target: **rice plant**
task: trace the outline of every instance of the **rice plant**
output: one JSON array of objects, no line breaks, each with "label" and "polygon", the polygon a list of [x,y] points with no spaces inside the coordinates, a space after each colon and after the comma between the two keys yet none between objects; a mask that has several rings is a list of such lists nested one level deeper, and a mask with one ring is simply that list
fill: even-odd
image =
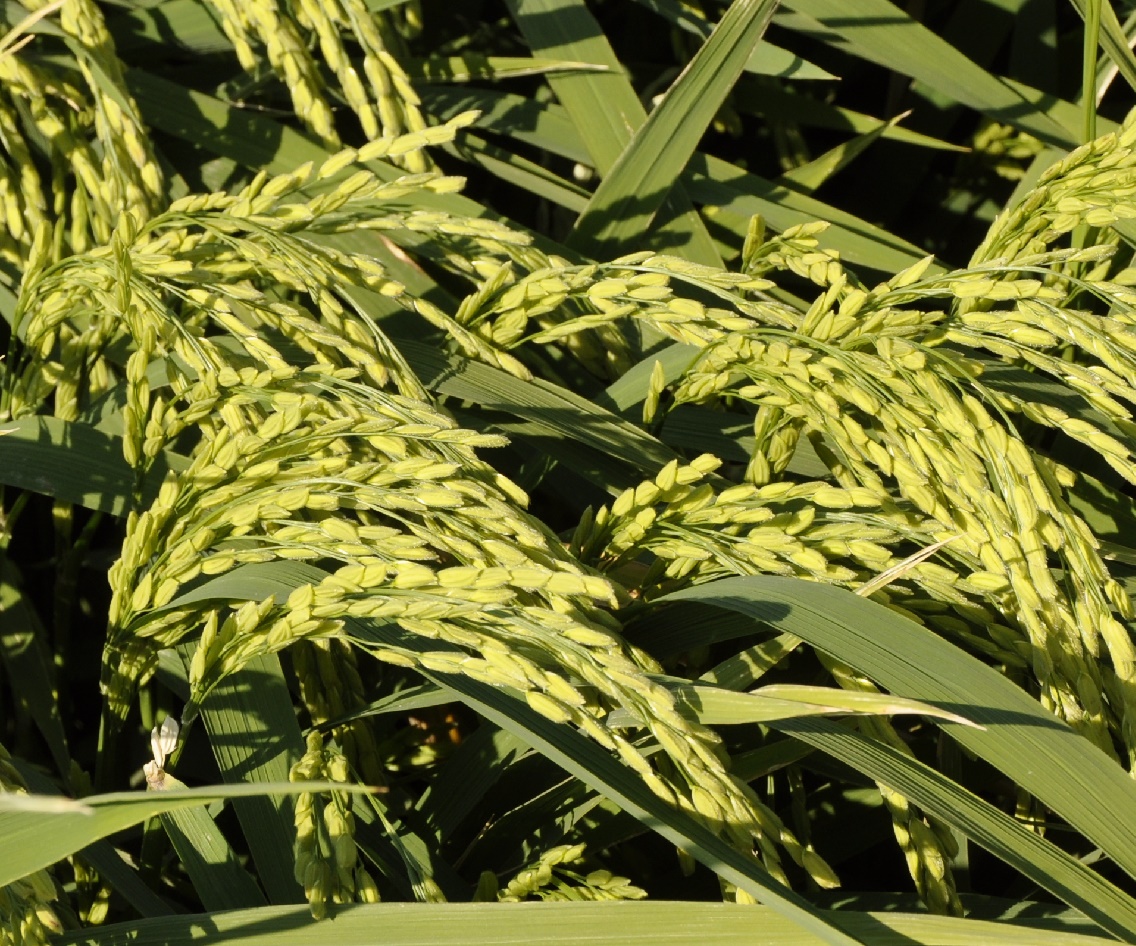
[{"label": "rice plant", "polygon": [[1136,648],[1133,637],[1136,350],[1136,121],[1126,118],[1136,75],[1128,13],[1095,0],[1039,11],[1029,4],[928,5],[921,22],[888,1],[509,0],[499,4],[181,0],[147,4],[9,3],[0,51],[0,301],[8,353],[0,365],[0,943],[191,943],[205,938],[483,943],[704,941],[857,943],[1136,943]]}]

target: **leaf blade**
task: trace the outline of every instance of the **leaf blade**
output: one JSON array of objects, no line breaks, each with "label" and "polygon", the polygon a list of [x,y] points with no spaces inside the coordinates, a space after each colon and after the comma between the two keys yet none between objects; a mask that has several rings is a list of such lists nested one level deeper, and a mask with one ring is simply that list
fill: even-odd
[{"label": "leaf blade", "polygon": [[0,886],[6,885],[37,870],[48,866],[100,839],[163,813],[204,805],[219,800],[269,794],[296,794],[307,791],[336,790],[367,792],[368,787],[322,782],[222,786],[164,791],[113,793],[86,797],[76,809],[57,812],[25,812],[16,809],[11,799],[22,797],[17,795],[0,795]]},{"label": "leaf blade", "polygon": [[[549,75],[549,83],[561,103],[565,106],[580,139],[601,177],[609,172],[634,133],[648,117],[598,22],[582,0],[508,0],[509,10],[536,57],[583,61],[606,65],[611,71],[603,74]],[[660,216],[664,220],[655,236],[669,251],[706,265],[721,265],[721,259],[705,226],[682,189],[678,187],[665,203]]]},{"label": "leaf blade", "polygon": [[780,0],[735,0],[720,23],[623,150],[601,182],[575,226],[569,245],[594,258],[610,258],[628,251],[629,246],[646,227],[680,177],[717,110],[742,71],[747,60],[766,29]]},{"label": "leaf blade", "polygon": [[[821,941],[796,927],[771,909],[757,906],[687,902],[647,901],[636,903],[449,904],[445,905],[388,904],[340,906],[333,921],[313,922],[304,908],[276,907],[211,915],[179,916],[81,931],[61,938],[59,942],[92,946],[186,946],[220,941],[237,946],[325,946],[332,925],[336,941],[367,946],[396,943],[400,946],[513,946],[519,942],[546,942],[552,929],[559,946],[594,946],[597,942],[619,946],[705,946],[710,929],[715,946],[753,946],[757,929],[763,942],[787,946],[816,946]],[[1115,941],[1063,931],[1005,923],[900,913],[848,913],[828,913],[868,944],[952,944],[956,946],[1104,946]]]},{"label": "leaf blade", "polygon": [[895,694],[965,708],[965,715],[986,727],[981,731],[946,723],[940,724],[956,741],[989,761],[1026,790],[1035,795],[1099,847],[1130,875],[1136,873],[1136,785],[1118,765],[994,670],[910,620],[846,590],[802,580],[768,576],[725,579],[674,593],[661,600],[702,602],[758,620],[794,634],[862,672]]}]

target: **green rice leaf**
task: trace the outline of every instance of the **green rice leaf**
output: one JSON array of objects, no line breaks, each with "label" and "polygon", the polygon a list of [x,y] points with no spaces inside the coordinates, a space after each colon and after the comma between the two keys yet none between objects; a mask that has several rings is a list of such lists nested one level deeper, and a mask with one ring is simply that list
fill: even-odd
[{"label": "green rice leaf", "polygon": [[[229,784],[287,782],[290,769],[306,750],[277,655],[255,656],[238,671],[230,675],[212,690],[202,705],[202,716],[222,778]],[[285,796],[257,796],[232,801],[264,889],[273,903],[303,902],[302,892],[294,877],[294,814],[292,798]]]},{"label": "green rice leaf", "polygon": [[[579,137],[601,177],[608,175],[636,130],[647,120],[647,114],[600,26],[582,0],[509,0],[510,10],[535,56],[597,63],[609,67],[610,71],[602,74],[549,75],[549,83],[562,105],[566,108]],[[705,226],[680,187],[663,201],[656,240],[670,252],[710,266],[722,263]]]},{"label": "green rice leaf", "polygon": [[[253,879],[241,866],[236,855],[207,811],[202,806],[171,811],[160,815],[161,822],[204,907],[210,911],[238,909],[266,905],[265,898]],[[182,787],[173,777],[166,775],[167,784],[177,787]]]},{"label": "green rice leaf", "polygon": [[946,822],[1039,885],[1098,923],[1104,929],[1126,941],[1136,936],[1136,901],[1065,851],[932,768],[886,744],[828,720],[800,719],[787,724],[772,724],[802,742],[824,752],[897,791],[929,813]]},{"label": "green rice leaf", "polygon": [[462,56],[418,58],[409,60],[406,65],[407,74],[411,79],[423,82],[454,83],[522,77],[552,73],[603,72],[608,70],[608,65],[528,57],[495,57],[476,54],[466,54]]},{"label": "green rice leaf", "polygon": [[795,635],[864,674],[894,694],[947,706],[985,727],[980,730],[945,722],[938,724],[966,749],[979,755],[1021,787],[1038,798],[1099,847],[1130,875],[1136,876],[1136,785],[1124,770],[1006,678],[927,629],[878,604],[846,590],[797,579],[757,576],[725,579],[674,593],[661,600],[696,602],[724,609]]},{"label": "green rice leaf", "polygon": [[796,13],[814,21],[822,34],[832,32],[845,40],[854,52],[895,71],[921,81],[936,91],[959,103],[1028,132],[1049,143],[1074,148],[1079,142],[1079,119],[1070,125],[1070,113],[1059,111],[1053,97],[992,74],[975,63],[889,0],[787,0],[785,5]]},{"label": "green rice leaf", "polygon": [[[555,903],[422,905],[400,903],[340,906],[331,920],[314,922],[304,907],[270,907],[208,916],[187,915],[91,929],[65,935],[57,942],[81,946],[189,946],[221,940],[230,946],[324,946],[332,934],[336,941],[364,946],[512,946],[519,942],[545,942],[553,935],[558,946],[594,946],[597,942],[617,946],[705,946],[710,931],[716,946],[754,946],[755,941],[783,946],[820,946],[826,939],[801,928],[771,907],[714,903],[647,901],[635,903]],[[1037,926],[902,913],[824,913],[845,927],[857,942],[872,946],[1103,946],[1115,940]]]},{"label": "green rice leaf", "polygon": [[917,700],[899,698],[888,694],[846,691],[833,688],[784,684],[771,685],[743,693],[712,686],[676,684],[674,689],[682,704],[698,721],[708,725],[729,725],[833,714],[874,715],[917,714],[980,728],[963,716]]},{"label": "green rice leaf", "polygon": [[[216,786],[202,788],[112,793],[85,797],[81,802],[49,796],[0,794],[0,886],[10,883],[69,855],[100,839],[163,813],[201,806],[218,800],[272,794],[296,794],[307,791],[343,790],[362,793],[369,791],[368,787],[334,783],[312,782],[286,783]],[[39,810],[27,810],[40,805]]]},{"label": "green rice leaf", "polygon": [[629,250],[632,241],[649,226],[651,219],[675,185],[714,116],[770,22],[779,0],[735,0],[712,34],[606,173],[583,215],[578,219],[570,245],[594,258],[611,258]]}]

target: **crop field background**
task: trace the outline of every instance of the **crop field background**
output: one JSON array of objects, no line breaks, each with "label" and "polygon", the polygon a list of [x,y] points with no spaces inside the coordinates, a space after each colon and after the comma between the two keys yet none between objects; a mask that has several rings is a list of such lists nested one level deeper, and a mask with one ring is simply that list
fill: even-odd
[{"label": "crop field background", "polygon": [[9,0],[0,7],[0,550],[0,946],[571,944],[739,946],[1079,946],[1136,939],[1136,118],[1136,5],[1118,0],[365,0]]}]

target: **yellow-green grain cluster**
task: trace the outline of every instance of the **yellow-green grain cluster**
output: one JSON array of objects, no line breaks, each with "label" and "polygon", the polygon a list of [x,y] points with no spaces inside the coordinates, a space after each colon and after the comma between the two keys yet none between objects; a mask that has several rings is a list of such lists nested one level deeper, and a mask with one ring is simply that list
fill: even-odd
[{"label": "yellow-green grain cluster", "polygon": [[[45,241],[41,254],[54,260],[108,241],[119,217],[129,212],[146,218],[159,207],[165,184],[139,111],[126,86],[122,67],[100,10],[92,0],[67,0],[59,11],[56,28],[60,38],[38,37],[35,46],[0,57],[0,139],[5,145],[0,160],[0,258],[21,271],[29,266],[35,241]],[[74,57],[74,70],[55,65],[49,57],[26,55],[31,48],[47,53],[68,50]],[[50,162],[46,176],[32,155],[42,148]],[[28,0],[22,5],[30,12],[46,6],[46,0]]]},{"label": "yellow-green grain cluster", "polygon": [[[1125,621],[1132,607],[1103,560],[1091,531],[1065,500],[1072,474],[1026,444],[1012,417],[1050,426],[1090,448],[1130,481],[1135,478],[1129,408],[1136,396],[1128,274],[1103,278],[1113,241],[1066,250],[1050,245],[1079,224],[1100,227],[1129,215],[1135,179],[1131,129],[1080,150],[1046,176],[1040,189],[1000,223],[968,269],[934,276],[927,259],[872,289],[859,284],[817,240],[819,228],[803,228],[766,242],[759,227],[743,254],[746,272],[765,278],[783,269],[814,282],[824,290],[807,310],[796,314],[761,298],[761,286],[712,284],[732,317],[715,319],[718,331],[680,336],[702,350],[690,368],[668,386],[672,404],[720,405],[724,398],[748,400],[754,409],[754,447],[746,474],[762,507],[747,514],[772,521],[759,549],[760,519],[742,518],[724,508],[743,494],[704,487],[673,499],[649,481],[582,526],[575,546],[584,557],[616,570],[646,542],[656,557],[643,582],[786,570],[824,580],[853,583],[888,563],[887,547],[902,541],[927,543],[955,537],[942,554],[951,567],[921,564],[896,591],[916,597],[897,603],[1010,665],[1028,664],[1041,684],[1044,701],[1111,754],[1118,739],[1130,763],[1134,756],[1132,676],[1136,662]],[[801,439],[806,437],[833,477],[823,490],[786,477]],[[1044,373],[1074,395],[1080,407],[1001,381],[1016,366]],[[798,493],[805,509],[778,520],[767,506],[765,490],[818,490],[814,499]],[[617,316],[656,320],[658,300],[628,299],[621,283]],[[1105,315],[1073,308],[1066,302],[1087,283],[1111,307]],[[873,522],[867,546],[857,535],[856,518]],[[806,539],[817,516],[825,518],[815,546]],[[661,378],[646,393],[657,409]],[[832,503],[852,511],[833,515]],[[843,531],[829,519],[849,520]]]},{"label": "yellow-green grain cluster", "polygon": [[[326,146],[336,149],[341,143],[330,92],[321,69],[325,65],[368,140],[422,131],[426,126],[419,98],[398,58],[402,50],[402,39],[388,15],[372,12],[363,0],[257,0],[243,3],[232,0],[210,0],[243,68],[253,73],[265,61],[289,91],[295,113]],[[393,160],[411,172],[425,172],[432,166],[428,157],[420,151],[392,156]]]},{"label": "yellow-green grain cluster", "polygon": [[[1085,146],[1047,172],[1036,190],[998,221],[967,269],[942,274],[929,257],[875,287],[863,285],[819,241],[824,225],[797,228],[768,240],[759,223],[742,253],[746,280],[714,278],[697,267],[639,255],[604,266],[571,266],[559,261],[525,276],[496,271],[463,304],[458,320],[523,360],[532,343],[562,343],[601,376],[622,372],[627,350],[603,340],[628,320],[639,320],[698,350],[691,367],[669,381],[657,364],[644,389],[643,417],[665,434],[668,409],[685,405],[736,412],[739,401],[752,405],[753,445],[742,487],[714,479],[715,457],[668,467],[581,522],[570,545],[574,554],[642,598],[728,574],[779,573],[856,586],[920,546],[951,539],[936,563],[924,562],[875,597],[961,640],[1007,667],[1028,668],[1039,684],[1043,702],[1107,752],[1136,765],[1136,657],[1127,625],[1133,606],[1104,558],[1092,530],[1068,499],[1077,477],[1037,447],[1031,429],[1050,428],[1090,449],[1130,482],[1136,482],[1132,411],[1136,390],[1133,272],[1110,267],[1118,236],[1108,226],[1136,215],[1136,129],[1130,127]],[[936,910],[958,909],[949,874],[950,838],[891,794],[887,798],[918,886]],[[780,271],[811,281],[821,292],[802,312],[770,300],[767,289]],[[828,482],[804,482],[791,469],[805,440],[829,470]],[[721,301],[720,310],[683,297],[683,282]],[[1080,226],[1090,236],[1071,248],[1059,243]]]},{"label": "yellow-green grain cluster", "polygon": [[[333,640],[299,641],[291,650],[293,667],[300,686],[301,697],[308,709],[313,725],[318,726],[365,707],[365,694],[354,653],[344,642]],[[373,734],[364,720],[357,720],[333,728],[332,734],[353,769],[364,783],[374,786],[383,785],[386,779],[381,756]]]},{"label": "yellow-green grain cluster", "polygon": [[[884,805],[891,817],[895,836],[917,890],[926,905],[932,912],[960,916],[964,914],[950,862],[958,855],[958,844],[948,825],[936,818],[922,813],[904,795],[885,783],[877,782]],[[913,755],[911,749],[887,719],[882,717],[867,717],[858,721],[857,726],[867,735],[907,755]],[[822,662],[844,689],[860,692],[879,692],[873,683],[845,666],[822,655]]]},{"label": "yellow-green grain cluster", "polygon": [[521,869],[497,894],[499,902],[519,902],[529,899],[538,899],[544,901],[587,901],[644,899],[647,892],[633,885],[628,878],[614,875],[609,871],[602,869],[584,873],[572,868],[583,861],[585,848],[584,844],[564,845],[552,848],[542,853],[534,863]]},{"label": "yellow-green grain cluster", "polygon": [[[408,197],[455,192],[461,181],[433,172],[424,148],[451,141],[473,114],[427,129],[398,57],[401,36],[418,28],[416,4],[380,18],[361,0],[210,0],[245,69],[267,64],[287,84],[299,117],[325,144],[339,146],[328,75],[358,119],[369,143],[275,176],[262,172],[238,192],[182,196],[157,213],[163,185],[98,8],[89,0],[67,0],[59,27],[86,52],[76,71],[60,75],[17,56],[0,57],[1,259],[23,269],[0,415],[75,420],[105,395],[132,479],[121,552],[113,567],[102,675],[109,729],[122,723],[164,648],[191,641],[188,719],[219,682],[257,656],[288,650],[314,730],[292,778],[383,783],[382,755],[365,723],[336,726],[327,743],[317,729],[365,705],[359,655],[441,679],[471,679],[598,743],[668,804],[687,813],[786,882],[785,855],[822,887],[837,884],[831,869],[733,771],[720,737],[682,712],[653,659],[622,639],[622,620],[671,590],[731,575],[782,574],[859,588],[918,548],[945,542],[937,561],[918,564],[873,597],[1035,681],[1044,703],[1109,754],[1136,769],[1136,652],[1131,639],[1132,605],[1071,498],[1077,476],[1048,454],[1040,431],[1079,443],[1136,484],[1136,270],[1115,271],[1116,222],[1136,217],[1136,129],[1130,126],[1074,152],[996,224],[967,268],[944,273],[928,257],[874,287],[861,283],[822,242],[822,223],[770,235],[755,220],[737,273],[643,252],[608,262],[575,262],[536,250],[529,237],[491,220],[404,207]],[[570,358],[600,380],[623,376],[644,355],[644,338],[691,346],[682,371],[647,361],[639,417],[665,440],[675,407],[743,419],[753,430],[733,467],[710,453],[664,465],[583,518],[567,542],[526,510],[527,496],[485,459],[505,438],[462,427],[428,391],[383,327],[382,317],[402,308],[452,350],[523,379]],[[317,916],[331,904],[378,897],[357,856],[349,794],[301,795],[297,805],[297,875]],[[880,786],[913,880],[930,909],[958,913],[951,835],[891,788]],[[626,878],[578,870],[582,846],[562,845],[544,852],[486,899],[628,899],[643,893]],[[472,287],[451,311],[409,292],[378,259],[400,242]],[[42,872],[0,892],[11,942],[40,942],[53,927],[53,882]],[[220,579],[262,565],[288,577],[289,588],[251,600]],[[786,274],[816,297],[798,308],[776,289]],[[27,141],[46,141],[53,174],[45,184]],[[325,238],[350,231],[375,252],[340,250]],[[388,181],[365,166],[382,158],[413,172]],[[871,688],[846,668],[821,660],[842,687]],[[872,737],[901,748],[894,728],[864,722]],[[0,788],[22,790],[0,750]],[[806,448],[823,463],[822,474],[797,472]],[[432,880],[421,879],[424,900],[442,896]]]},{"label": "yellow-green grain cluster", "polygon": [[[354,838],[354,821],[352,795],[345,791],[332,790],[326,793],[303,792],[297,796],[295,811],[295,878],[304,888],[313,917],[320,919],[327,915],[328,903],[351,903],[358,897],[363,902],[374,902],[377,898],[374,882],[361,863]],[[325,743],[317,731],[308,736],[306,753],[290,770],[291,781],[320,781],[347,782],[351,781],[347,760],[337,747]]]},{"label": "yellow-green grain cluster", "polygon": [[[559,257],[539,257],[530,253],[524,260],[532,270],[519,278],[512,268],[500,267],[481,273],[482,285],[462,302],[455,319],[499,350],[518,350],[531,343],[560,343],[601,376],[617,377],[631,365],[628,346],[619,325],[624,319],[637,319],[677,341],[702,345],[730,330],[744,329],[763,319],[790,321],[790,313],[770,300],[751,301],[745,296],[772,287],[768,281],[649,253],[639,253],[605,264],[574,265]],[[676,292],[674,286],[692,285],[727,299],[735,308],[709,306]]]},{"label": "yellow-green grain cluster", "polygon": [[[660,797],[686,810],[744,851],[756,849],[776,877],[785,851],[824,886],[836,882],[823,860],[804,848],[749,787],[731,775],[716,736],[679,713],[668,690],[643,675],[655,665],[620,641],[613,585],[574,559],[557,538],[524,510],[525,495],[475,454],[503,439],[460,428],[434,405],[395,347],[349,291],[363,288],[410,310],[445,332],[467,353],[522,374],[525,368],[491,337],[408,293],[371,257],[332,249],[314,237],[344,229],[405,229],[474,247],[478,272],[524,262],[527,240],[493,222],[388,210],[384,201],[422,189],[452,189],[452,180],[427,174],[386,183],[358,166],[374,156],[409,153],[452,136],[469,115],[448,125],[342,152],[322,165],[271,178],[263,173],[237,195],[185,196],[157,217],[124,214],[107,245],[56,263],[46,256],[26,276],[16,315],[24,341],[5,397],[9,417],[30,415],[55,389],[63,347],[81,330],[93,366],[123,383],[123,454],[137,477],[122,550],[109,575],[112,591],[102,673],[111,726],[125,717],[136,687],[154,672],[159,650],[194,637],[188,717],[217,682],[253,657],[307,642],[298,664],[318,713],[314,682],[321,670],[304,662],[349,638],[384,661],[500,686],[554,721],[571,723],[625,761]],[[713,339],[754,322],[753,315],[722,325],[718,314],[672,307],[668,279],[692,278],[745,292],[765,283],[649,257],[629,261],[628,298],[649,302],[660,326],[682,326],[678,336]],[[291,594],[249,601],[182,596],[192,584],[246,566],[283,562],[319,564]],[[659,769],[605,719],[612,709],[623,709],[660,743],[670,763]],[[122,369],[102,364],[94,354],[124,336],[132,351]],[[411,641],[391,642],[363,631],[379,621],[396,622]],[[309,197],[300,188],[327,181]],[[376,760],[366,746],[355,761]]]},{"label": "yellow-green grain cluster", "polygon": [[[10,884],[0,887],[0,946],[47,946],[50,935],[62,933],[63,928],[51,904],[59,897],[54,880],[46,870],[38,870]],[[0,794],[27,794],[27,788],[14,766],[6,749],[0,744]]]}]

